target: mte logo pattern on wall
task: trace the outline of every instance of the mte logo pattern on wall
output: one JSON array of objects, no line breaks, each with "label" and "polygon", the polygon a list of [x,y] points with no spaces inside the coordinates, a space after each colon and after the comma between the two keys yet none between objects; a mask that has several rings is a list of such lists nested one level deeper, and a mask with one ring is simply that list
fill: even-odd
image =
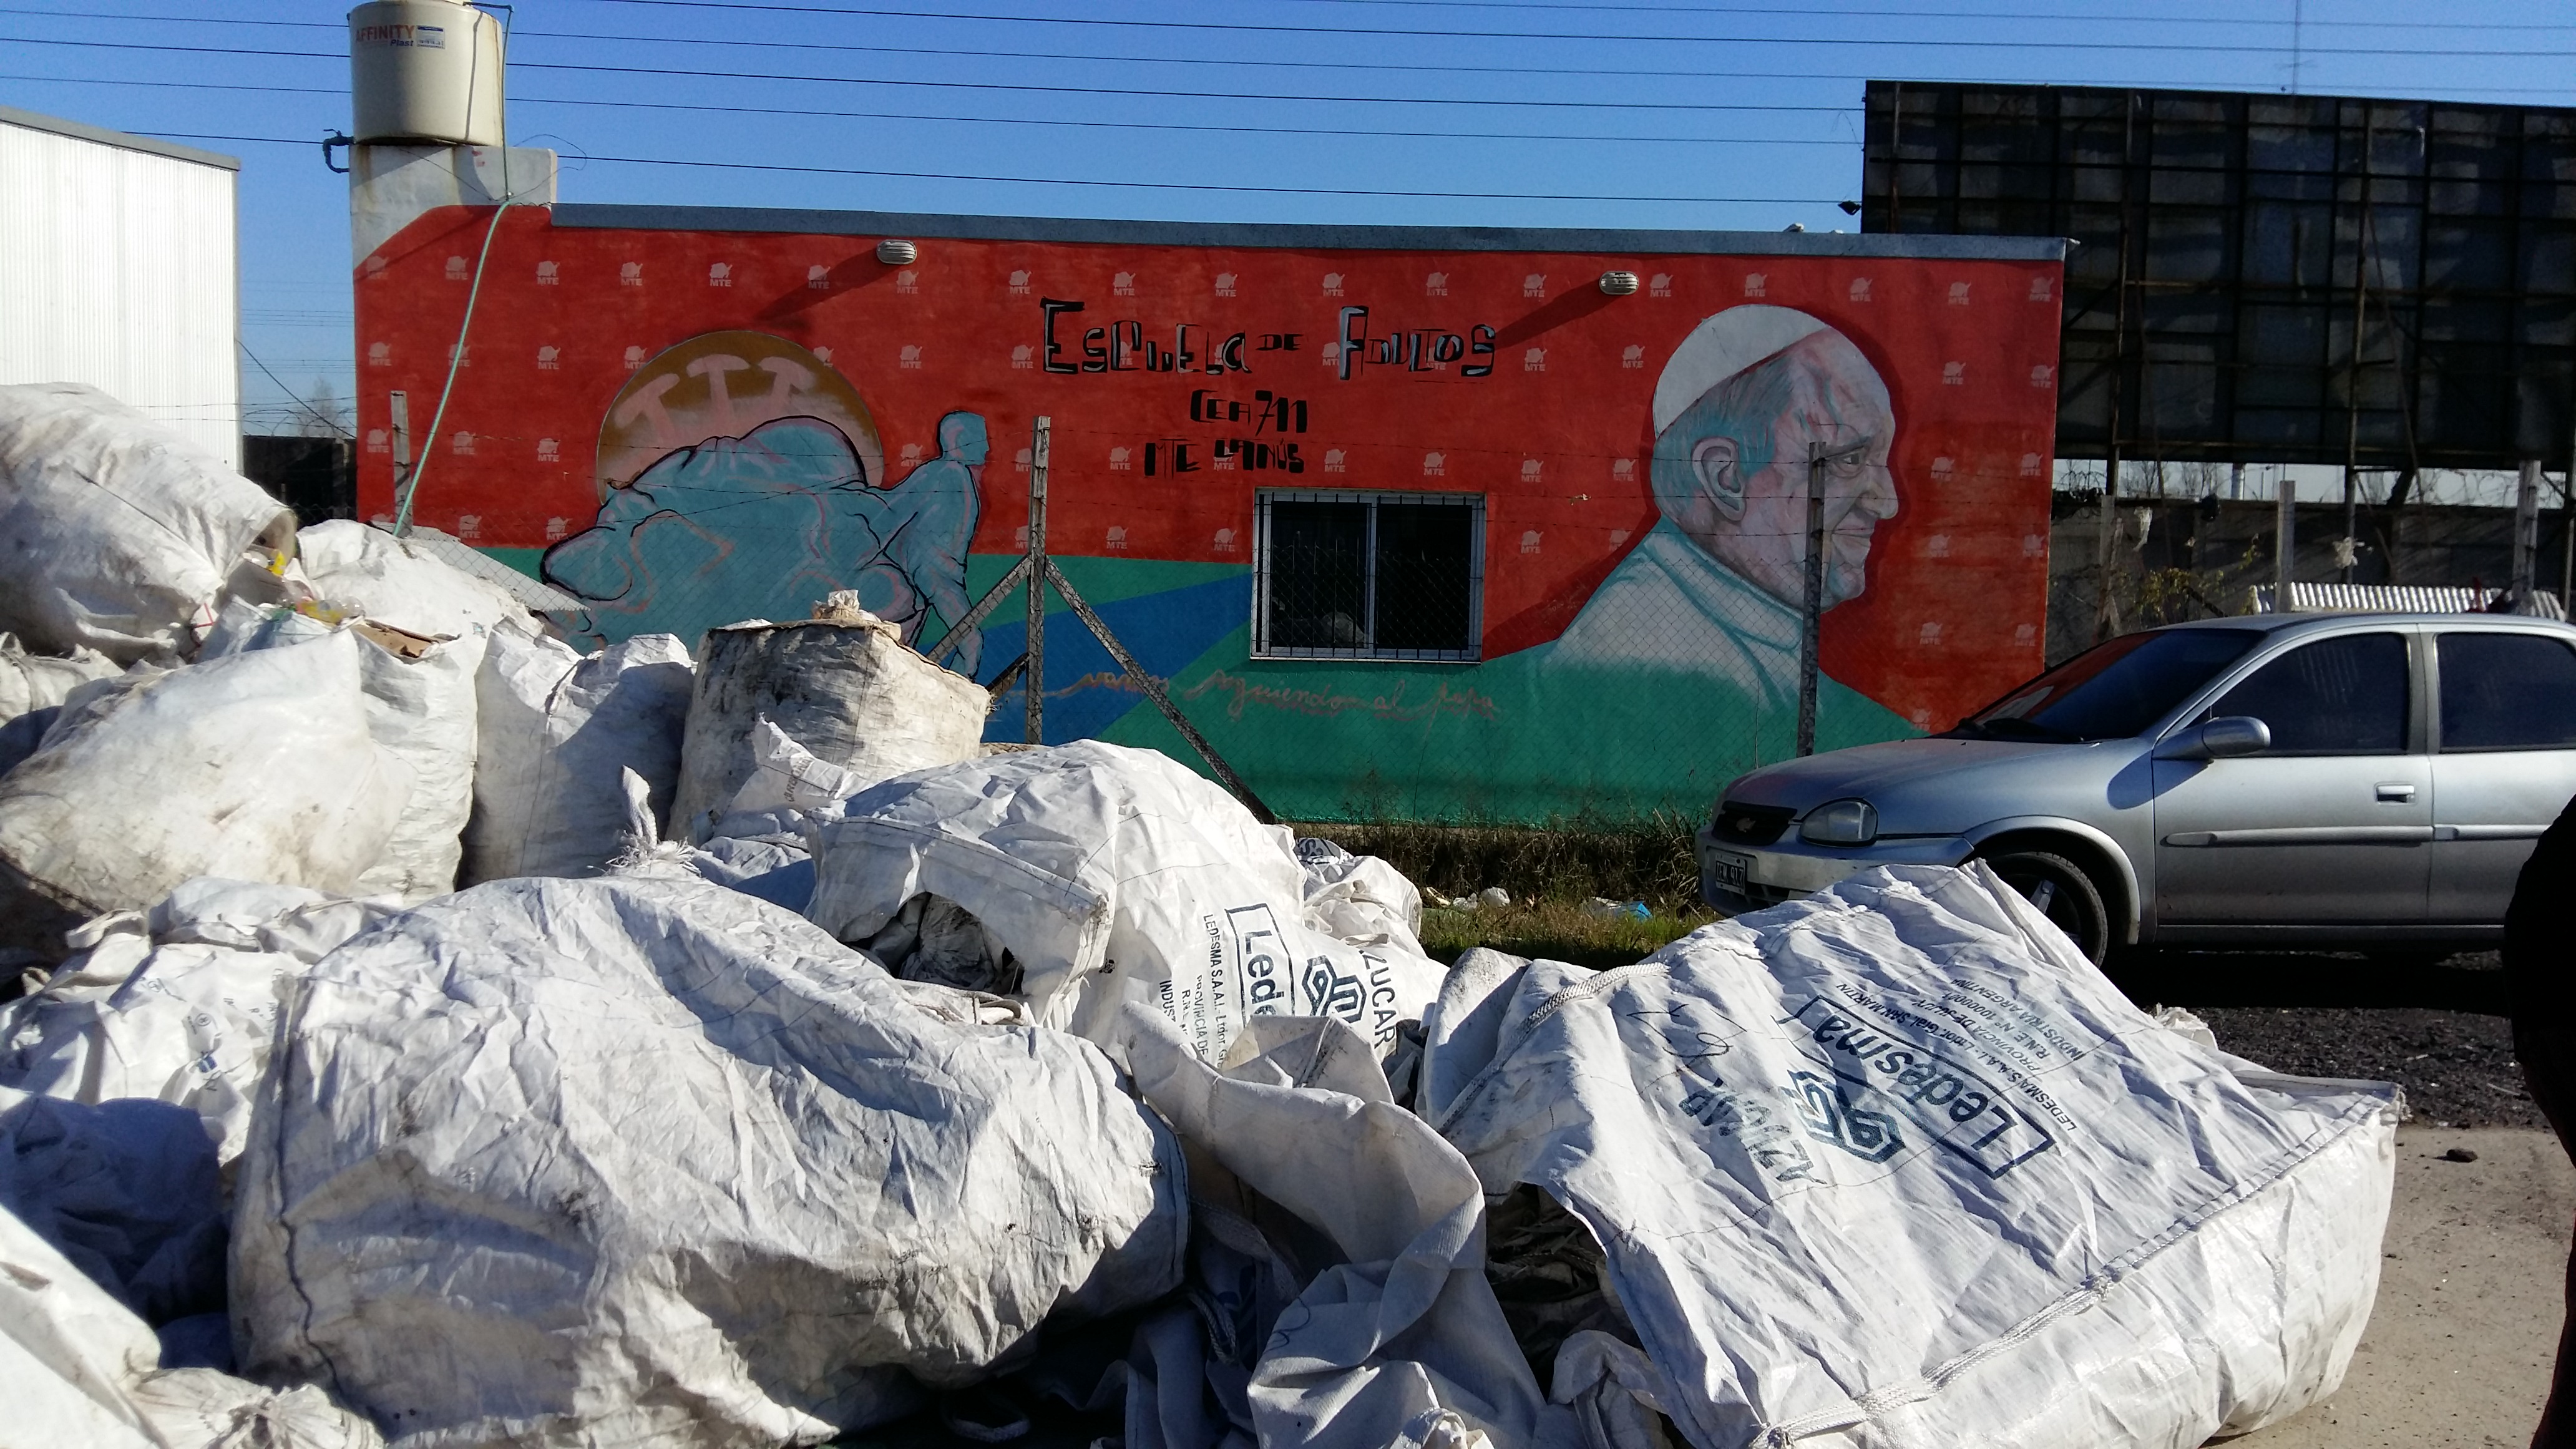
[{"label": "mte logo pattern on wall", "polygon": [[[1473,234],[1222,228],[1011,222],[1015,237],[938,236],[964,219],[831,217],[835,232],[758,231],[762,213],[679,214],[670,228],[599,224],[566,206],[502,214],[444,430],[415,508],[421,522],[458,531],[586,602],[565,632],[595,641],[803,614],[830,589],[851,589],[927,653],[990,680],[1026,649],[1016,604],[957,639],[952,625],[1025,547],[1033,419],[1050,416],[1049,550],[1205,733],[1284,815],[1533,820],[1703,811],[1734,773],[1792,751],[1811,490],[1823,507],[1822,746],[1941,729],[2039,668],[2060,262],[2041,241],[1519,233],[1509,251]],[[489,209],[446,208],[417,219],[359,268],[363,509],[395,511],[394,392],[421,418],[445,381],[470,285],[447,262],[479,251]],[[1071,618],[1047,640],[1048,734],[1177,747],[1177,737]],[[878,262],[886,235],[917,239],[914,261]],[[1017,739],[1021,712],[1003,701],[994,737]]]}]

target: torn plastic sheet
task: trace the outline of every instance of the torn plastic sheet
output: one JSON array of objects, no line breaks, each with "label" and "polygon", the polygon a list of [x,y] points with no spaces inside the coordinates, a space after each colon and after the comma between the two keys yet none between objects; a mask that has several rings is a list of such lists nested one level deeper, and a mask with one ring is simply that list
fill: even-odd
[{"label": "torn plastic sheet", "polygon": [[[1142,1094],[1193,1150],[1193,1205],[1203,1221],[1200,1278],[1208,1277],[1208,1240],[1237,1267],[1203,1296],[1252,1316],[1219,1316],[1217,1341],[1260,1345],[1243,1392],[1248,1419],[1265,1449],[1375,1449],[1381,1446],[1468,1446],[1480,1435],[1505,1446],[1571,1444],[1571,1417],[1544,1403],[1484,1274],[1483,1194],[1472,1168],[1424,1122],[1394,1103],[1370,1046],[1345,1023],[1329,1019],[1260,1019],[1236,1039],[1236,1057],[1220,1072],[1161,1014],[1130,1004],[1118,1020],[1118,1046]],[[1172,1444],[1213,1445],[1226,1423],[1215,1416],[1184,1416],[1199,1426],[1196,1438],[1165,1434]],[[1295,1276],[1294,1301],[1278,1307],[1279,1292],[1245,1294],[1242,1283]],[[1155,1381],[1169,1380],[1183,1345],[1163,1345]],[[1263,1219],[1283,1213],[1304,1231],[1264,1230]],[[1289,1265],[1320,1250],[1325,1261]]]}]

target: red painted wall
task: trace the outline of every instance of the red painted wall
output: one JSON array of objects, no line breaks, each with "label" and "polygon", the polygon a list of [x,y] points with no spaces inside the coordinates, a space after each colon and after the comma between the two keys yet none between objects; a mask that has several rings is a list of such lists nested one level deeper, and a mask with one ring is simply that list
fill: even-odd
[{"label": "red painted wall", "polygon": [[[900,479],[907,446],[935,457],[937,420],[955,409],[982,413],[993,440],[974,552],[1013,553],[1027,473],[1013,463],[1038,413],[1054,419],[1050,540],[1058,552],[1248,564],[1256,486],[1480,491],[1488,496],[1487,659],[1551,640],[1659,515],[1648,485],[1654,387],[1667,358],[1701,320],[1749,301],[1802,310],[1847,335],[1887,384],[1898,428],[1889,461],[1903,505],[1871,540],[1867,593],[1827,615],[1825,671],[1904,716],[1941,725],[2039,668],[2058,325],[2058,263],[1821,257],[1314,250],[924,239],[915,265],[879,264],[874,237],[557,228],[546,210],[518,209],[501,217],[455,392],[416,504],[419,520],[491,547],[535,547],[588,526],[608,483],[651,451],[651,418],[610,419],[639,366],[700,333],[747,329],[802,345],[846,380],[821,389],[864,407],[887,472]],[[446,208],[419,219],[358,268],[362,511],[393,511],[388,393],[405,390],[415,439],[428,428],[491,212]],[[1054,319],[1055,363],[1082,366],[1087,328],[1104,352],[1118,333],[1167,353],[1182,338],[1193,370],[1153,371],[1138,348],[1127,370],[1049,372],[1045,299],[1082,303]],[[1348,307],[1364,307],[1368,352],[1397,336],[1408,361],[1343,367],[1331,352]],[[717,410],[704,377],[684,375],[661,394],[680,431],[704,430]],[[763,416],[774,377],[730,373],[735,426]],[[1269,467],[1220,466],[1219,445],[1236,437],[1268,446]],[[1635,296],[1605,297],[1594,283],[1614,266],[1646,280]],[[1290,402],[1287,433],[1255,425],[1262,391]],[[1412,364],[1445,334],[1460,339],[1458,359]]]}]

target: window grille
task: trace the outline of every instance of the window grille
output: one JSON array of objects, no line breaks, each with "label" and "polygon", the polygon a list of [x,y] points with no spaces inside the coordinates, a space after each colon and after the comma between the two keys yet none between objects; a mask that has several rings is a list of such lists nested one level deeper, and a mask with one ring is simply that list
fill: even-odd
[{"label": "window grille", "polygon": [[1266,490],[1257,495],[1253,652],[1256,657],[1471,661],[1480,658],[1485,499],[1473,494]]}]

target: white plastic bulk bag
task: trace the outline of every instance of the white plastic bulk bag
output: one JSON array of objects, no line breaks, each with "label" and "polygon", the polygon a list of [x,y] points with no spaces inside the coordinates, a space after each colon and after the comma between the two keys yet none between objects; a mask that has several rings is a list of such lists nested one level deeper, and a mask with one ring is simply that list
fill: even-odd
[{"label": "white plastic bulk bag", "polygon": [[147,907],[193,876],[215,876],[305,886],[346,896],[382,854],[411,791],[410,768],[371,739],[358,638],[344,633],[302,646],[245,653],[140,678],[127,677],[82,687],[99,695],[86,706],[77,692],[40,750],[0,780],[0,912],[16,944],[60,954],[60,931],[95,914]]},{"label": "white plastic bulk bag", "polygon": [[812,815],[826,812],[873,782],[816,757],[764,716],[754,723],[749,742],[753,770],[725,807],[724,815],[759,814],[787,811]]},{"label": "white plastic bulk bag", "polygon": [[185,657],[195,646],[191,625],[203,619],[244,551],[255,545],[290,553],[295,545],[294,514],[263,490],[144,415],[87,385],[58,383],[0,387],[0,624],[37,650],[60,653],[88,647],[118,662]]},{"label": "white plastic bulk bag", "polygon": [[808,915],[842,940],[865,941],[925,892],[961,906],[1016,958],[1038,1021],[1105,1042],[1124,1001],[1148,1005],[1175,1021],[1201,1057],[1219,1062],[1243,1023],[1260,1016],[1333,1016],[1351,1024],[1382,1056],[1395,1046],[1399,1022],[1418,1018],[1438,990],[1444,969],[1401,943],[1349,946],[1308,918],[1304,876],[1286,831],[1261,825],[1227,792],[1157,752],[1088,741],[1002,755],[900,777],[858,793],[818,827],[817,884]]},{"label": "white plastic bulk bag", "polygon": [[1419,889],[1390,863],[1373,856],[1355,855],[1329,838],[1309,837],[1296,840],[1295,854],[1305,876],[1304,899],[1309,918],[1328,933],[1352,945],[1385,940],[1414,955],[1424,954],[1418,940],[1422,907]]},{"label": "white plastic bulk bag", "polygon": [[243,1147],[282,1001],[296,979],[321,955],[391,912],[385,903],[336,899],[298,888],[200,878],[184,884],[149,912],[101,917],[73,934],[82,951],[54,971],[39,990],[0,1007],[0,1086],[88,1104],[127,1098],[154,1099],[195,1113],[221,1164],[235,1160]]},{"label": "white plastic bulk bag", "polygon": [[[1371,1046],[1345,1023],[1329,1019],[1262,1018],[1239,1035],[1222,1069],[1202,1058],[1162,1014],[1130,1004],[1116,1023],[1114,1051],[1132,1071],[1137,1089],[1192,1149],[1192,1199],[1199,1218],[1191,1295],[1220,1361],[1204,1377],[1223,1396],[1226,1419],[1247,1418],[1264,1449],[1463,1449],[1479,1441],[1521,1449],[1575,1442],[1572,1417],[1545,1404],[1485,1275],[1485,1203],[1476,1173],[1427,1123],[1395,1103]],[[1156,1387],[1163,1405],[1196,1406],[1198,1382],[1171,1383],[1168,1363]],[[1216,1432],[1171,1442],[1171,1449],[1214,1449]]]},{"label": "white plastic bulk bag", "polygon": [[2162,1027],[2131,1004],[2025,901],[1982,866],[1877,868],[1800,902],[1706,928],[1634,966],[1606,972],[1486,955],[1462,960],[1430,1019],[1420,1109],[1469,1158],[1490,1194],[1531,1182],[1586,1222],[1643,1354],[1596,1330],[1574,1334],[1556,1360],[1552,1397],[1601,1409],[1604,1395],[1661,1410],[1698,1449],[1817,1444],[1872,1449],[2185,1446],[2274,1423],[2335,1390],[2371,1311],[2392,1184],[2395,1089],[2275,1076]]},{"label": "white plastic bulk bag", "polygon": [[415,1447],[550,1443],[758,1446],[817,1442],[908,1408],[916,1381],[950,1386],[976,1379],[1053,1312],[1077,1317],[1146,1303],[1178,1284],[1187,1226],[1178,1146],[1089,1043],[1025,1026],[986,1026],[978,997],[898,982],[794,915],[711,883],[661,877],[492,882],[416,908],[327,957],[307,978],[282,1030],[273,1099],[242,1162],[233,1241],[233,1309],[248,1374],[324,1384]]},{"label": "white plastic bulk bag", "polygon": [[[814,874],[807,834],[811,822],[793,809],[730,814],[724,820],[727,831],[698,843],[660,838],[648,784],[631,769],[623,772],[628,805],[627,846],[610,865],[609,873],[622,876],[682,875],[722,885],[801,915],[812,896]],[[871,958],[903,980],[935,979],[938,984],[983,989],[979,983],[922,977],[902,969],[896,959],[871,950]]]},{"label": "white plastic bulk bag", "polygon": [[0,1086],[91,1104],[126,1098],[154,1099],[194,1112],[224,1162],[239,1155],[266,1060],[280,995],[303,964],[281,955],[195,944],[154,947],[138,935],[119,933],[69,964],[44,989],[0,1007]]},{"label": "white plastic bulk bag", "polygon": [[480,734],[473,815],[466,832],[466,879],[470,882],[522,876],[596,875],[621,852],[630,822],[621,775],[630,768],[648,784],[657,825],[669,815],[693,679],[687,648],[672,634],[637,635],[586,658],[560,642],[519,627],[503,627],[492,634],[477,681]]},{"label": "white plastic bulk bag", "polygon": [[65,658],[28,653],[14,636],[0,631],[0,774],[33,753],[71,693],[82,685],[117,676],[122,671],[117,664],[92,650],[76,650]]},{"label": "white plastic bulk bag", "polygon": [[309,965],[395,912],[391,904],[382,900],[341,898],[298,887],[215,878],[196,878],[182,884],[151,909],[146,921],[153,940],[160,944],[200,943],[238,950],[275,953]]},{"label": "white plastic bulk bag", "polygon": [[687,727],[680,787],[672,818],[672,833],[692,832],[702,812],[722,812],[757,771],[753,743],[757,725],[766,720],[820,761],[845,771],[852,786],[862,786],[918,769],[971,759],[978,753],[990,696],[973,681],[934,664],[902,643],[900,629],[853,608],[844,616],[780,624],[744,623],[711,630],[705,637]]},{"label": "white plastic bulk bag", "polygon": [[94,680],[112,677],[122,672],[122,666],[91,649],[76,649],[64,657],[30,653],[14,635],[0,631],[0,721],[12,720],[29,713],[61,705],[75,686]]},{"label": "white plastic bulk bag", "polygon": [[[751,743],[755,769],[723,812],[701,815],[695,841],[665,842],[662,850],[695,874],[800,913],[810,904],[815,880],[809,838],[817,816],[836,809],[840,801],[861,787],[847,772],[810,754],[765,718],[755,724]],[[917,974],[899,957],[871,949],[873,957],[901,977],[983,989],[984,983],[937,973]]]},{"label": "white plastic bulk bag", "polygon": [[478,641],[459,639],[427,644],[401,640],[391,649],[368,637],[361,653],[370,731],[378,745],[410,767],[413,788],[381,855],[357,881],[354,893],[416,902],[454,890],[463,855],[462,836],[472,814],[478,745],[477,675],[483,652]]},{"label": "white plastic bulk bag", "polygon": [[407,668],[370,667],[368,690],[386,706],[378,715],[378,738],[414,767],[414,796],[383,858],[362,883],[362,891],[415,901],[454,889],[464,849],[459,840],[474,807],[473,788],[479,742],[477,677],[491,633],[505,624],[525,624],[528,610],[502,587],[452,566],[408,540],[353,520],[333,520],[304,529],[298,538],[302,575],[322,601],[343,614],[432,641],[426,646],[386,640]]},{"label": "white plastic bulk bag", "polygon": [[482,655],[480,638],[433,640],[362,620],[337,626],[287,607],[260,606],[229,598],[200,649],[200,659],[307,642],[346,628],[364,641],[360,654],[371,736],[411,769],[412,790],[382,853],[358,881],[359,894],[416,902],[454,889],[462,852],[461,836],[470,815],[477,746],[476,667]]},{"label": "white plastic bulk bag", "polygon": [[128,1099],[82,1104],[0,1087],[0,1207],[39,1233],[102,1288],[154,1325],[224,1309],[226,1232],[217,1161],[193,1114],[159,1101]]},{"label": "white plastic bulk bag", "polygon": [[383,1439],[371,1424],[334,1406],[321,1391],[307,1386],[278,1392],[206,1368],[160,1369],[161,1345],[144,1321],[91,1281],[50,1243],[6,1211],[0,1211],[0,1382],[9,1386],[5,1412],[0,1412],[0,1445],[43,1449],[381,1449]]},{"label": "white plastic bulk bag", "polygon": [[307,527],[296,537],[302,574],[319,598],[347,615],[360,616],[421,636],[477,640],[504,621],[525,621],[528,611],[500,587],[459,570],[389,532],[354,520],[333,520]]}]

